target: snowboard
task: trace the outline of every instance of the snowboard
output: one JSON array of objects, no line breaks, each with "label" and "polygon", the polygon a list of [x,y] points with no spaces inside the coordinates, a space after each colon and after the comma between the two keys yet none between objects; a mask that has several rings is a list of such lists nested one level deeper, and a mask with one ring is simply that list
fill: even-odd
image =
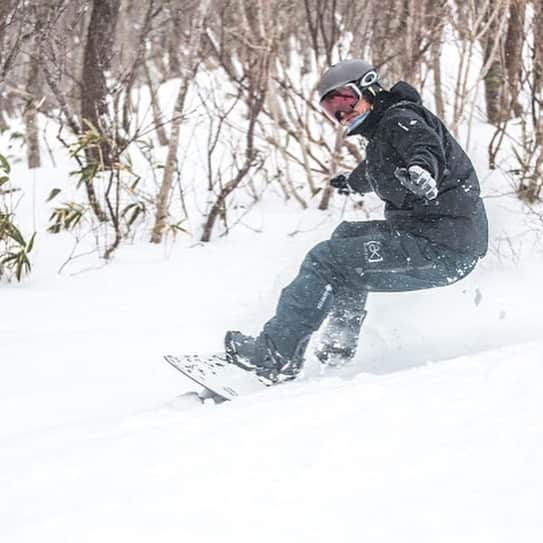
[{"label": "snowboard", "polygon": [[[224,351],[219,353],[201,354],[165,355],[164,359],[172,366],[211,393],[225,400],[233,400],[241,396],[254,393],[266,389],[267,385],[258,379],[255,373],[243,369],[235,365],[228,363]],[[200,398],[206,398],[204,393]]]}]

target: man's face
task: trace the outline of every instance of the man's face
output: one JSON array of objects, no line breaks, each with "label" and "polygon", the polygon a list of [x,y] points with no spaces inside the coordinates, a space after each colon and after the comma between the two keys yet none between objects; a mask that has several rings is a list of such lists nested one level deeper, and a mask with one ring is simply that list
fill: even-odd
[{"label": "man's face", "polygon": [[361,97],[357,104],[354,106],[353,111],[347,114],[341,119],[340,123],[343,125],[347,125],[355,118],[364,113],[365,113],[371,109],[371,104],[363,97]]}]

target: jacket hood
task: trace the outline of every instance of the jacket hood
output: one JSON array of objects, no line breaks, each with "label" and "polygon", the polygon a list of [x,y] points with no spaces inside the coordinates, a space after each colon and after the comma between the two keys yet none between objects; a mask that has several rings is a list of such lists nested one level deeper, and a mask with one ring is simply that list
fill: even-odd
[{"label": "jacket hood", "polygon": [[408,101],[416,103],[422,105],[422,100],[421,96],[417,90],[411,85],[404,81],[400,81],[391,88],[389,92],[395,100],[395,102],[402,101]]}]

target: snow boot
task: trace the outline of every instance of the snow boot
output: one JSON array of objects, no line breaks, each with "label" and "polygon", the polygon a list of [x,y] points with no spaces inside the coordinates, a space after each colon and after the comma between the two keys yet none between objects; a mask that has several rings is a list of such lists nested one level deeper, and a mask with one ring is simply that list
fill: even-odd
[{"label": "snow boot", "polygon": [[335,367],[344,365],[352,361],[356,353],[359,338],[362,325],[366,315],[366,311],[362,310],[357,312],[347,311],[332,311],[329,315],[325,323],[316,348],[315,354],[322,364]]},{"label": "snow boot", "polygon": [[294,379],[300,373],[304,361],[303,354],[307,345],[309,338],[304,338],[299,344],[293,357],[288,360],[278,352],[269,336],[262,334],[255,338],[244,334],[238,331],[227,331],[225,338],[225,349],[228,361],[248,371],[254,371],[263,382],[269,385]]}]

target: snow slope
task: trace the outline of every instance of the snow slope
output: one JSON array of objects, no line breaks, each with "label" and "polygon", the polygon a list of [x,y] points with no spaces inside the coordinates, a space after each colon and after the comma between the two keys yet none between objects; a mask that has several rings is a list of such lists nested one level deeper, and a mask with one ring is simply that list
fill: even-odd
[{"label": "snow slope", "polygon": [[[2,532],[4,541],[279,541],[350,541],[354,538],[375,541],[538,541],[543,531],[540,507],[543,478],[540,453],[543,441],[541,389],[543,346],[542,341],[514,346],[384,376],[361,375],[348,382],[335,378],[286,386],[218,407],[192,405],[179,398],[160,403],[141,400],[139,408],[119,416],[114,410],[102,418],[92,417],[2,438]],[[98,383],[93,386],[99,402],[104,392]]]},{"label": "snow slope", "polygon": [[181,236],[175,245],[157,248],[140,240],[121,249],[109,266],[79,274],[56,274],[72,248],[69,236],[44,233],[51,206],[43,204],[52,186],[69,186],[67,165],[30,172],[14,162],[12,179],[27,192],[17,212],[25,233],[38,230],[31,277],[21,284],[0,284],[0,542],[117,542],[322,541],[505,543],[543,541],[543,522],[539,509],[543,499],[543,294],[543,254],[529,218],[513,198],[496,198],[507,182],[484,169],[487,135],[480,126],[470,150],[484,183],[491,228],[491,251],[472,274],[456,285],[430,291],[371,295],[356,366],[322,374],[316,361],[309,359],[304,380],[221,405],[199,404],[190,393],[195,385],[160,359],[163,353],[220,350],[225,329],[255,333],[273,311],[279,291],[293,277],[306,251],[330,234],[341,219],[362,219],[337,197],[329,214],[294,207],[268,197],[230,235],[203,247]]},{"label": "snow slope", "polygon": [[[333,229],[337,216],[305,234],[292,237],[287,233],[322,221],[321,214],[262,210],[265,230],[258,235],[240,230],[206,248],[178,242],[167,256],[161,248],[138,245],[122,249],[112,266],[75,276],[57,276],[52,268],[38,266],[31,281],[1,288],[3,317],[0,344],[0,540],[8,542],[229,541],[348,541],[484,542],[541,541],[543,521],[538,509],[543,497],[543,398],[540,391],[543,378],[542,303],[537,288],[543,269],[540,255],[525,256],[516,265],[490,255],[471,276],[456,285],[428,292],[372,296],[357,368],[321,377],[318,365],[309,360],[306,380],[222,405],[201,405],[188,394],[195,385],[160,360],[161,353],[217,349],[227,327],[253,331],[271,314],[279,288],[294,274],[304,252]],[[39,258],[49,260],[42,243]]]}]

